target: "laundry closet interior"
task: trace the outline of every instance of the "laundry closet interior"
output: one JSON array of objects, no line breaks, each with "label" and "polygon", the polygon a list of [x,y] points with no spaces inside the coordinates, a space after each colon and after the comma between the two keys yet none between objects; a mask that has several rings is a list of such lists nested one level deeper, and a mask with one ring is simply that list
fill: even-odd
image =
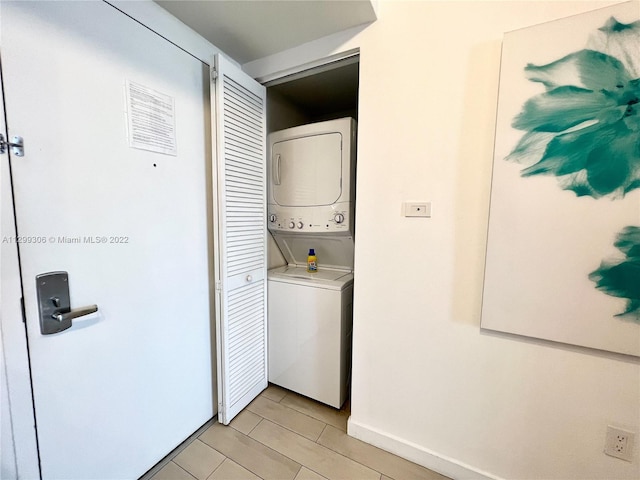
[{"label": "laundry closet interior", "polygon": [[[267,206],[268,250],[268,346],[269,382],[278,385],[339,409],[348,397],[351,368],[353,289],[353,256],[355,237],[355,186],[358,102],[359,57],[355,55],[334,62],[265,83],[267,90]],[[317,255],[317,271],[307,269],[308,254]]]}]

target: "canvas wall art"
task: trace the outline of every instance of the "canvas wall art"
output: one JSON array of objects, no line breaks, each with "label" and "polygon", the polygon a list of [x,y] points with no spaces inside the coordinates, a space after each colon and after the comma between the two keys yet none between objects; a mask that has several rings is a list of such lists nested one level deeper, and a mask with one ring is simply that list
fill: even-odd
[{"label": "canvas wall art", "polygon": [[481,328],[489,329],[631,355],[640,356],[640,2],[632,1],[504,34],[503,40]]}]

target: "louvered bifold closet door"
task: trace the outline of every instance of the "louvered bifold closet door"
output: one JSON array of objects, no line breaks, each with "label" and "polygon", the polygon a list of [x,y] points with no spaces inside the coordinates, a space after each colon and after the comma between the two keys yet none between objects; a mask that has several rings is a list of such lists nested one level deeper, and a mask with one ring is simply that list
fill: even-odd
[{"label": "louvered bifold closet door", "polygon": [[226,425],[267,386],[266,259],[266,89],[223,57],[216,54],[212,69],[212,111],[214,130],[214,149],[216,164],[214,170],[214,187],[217,193],[214,197],[214,237],[216,284],[216,318],[218,393],[218,420]]}]

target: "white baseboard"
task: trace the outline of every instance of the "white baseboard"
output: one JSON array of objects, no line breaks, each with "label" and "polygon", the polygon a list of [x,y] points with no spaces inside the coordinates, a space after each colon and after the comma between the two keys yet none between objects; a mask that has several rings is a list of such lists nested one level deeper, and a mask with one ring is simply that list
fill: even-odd
[{"label": "white baseboard", "polygon": [[350,417],[348,421],[347,430],[348,434],[353,437],[425,467],[455,480],[477,479],[482,480],[502,480],[501,478],[468,465],[451,458],[444,456],[413,443],[367,425],[356,422]]}]

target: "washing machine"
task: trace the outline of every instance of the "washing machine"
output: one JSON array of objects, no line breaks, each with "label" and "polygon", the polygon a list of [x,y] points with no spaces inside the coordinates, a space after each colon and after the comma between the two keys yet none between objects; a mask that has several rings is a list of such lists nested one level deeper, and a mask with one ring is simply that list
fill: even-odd
[{"label": "washing machine", "polygon": [[270,270],[268,274],[268,317],[269,381],[273,383],[339,409],[346,399],[350,379],[353,295],[353,272],[321,269],[316,273],[307,273],[305,266],[284,266]]},{"label": "washing machine", "polygon": [[[339,409],[346,399],[350,377],[353,296],[354,204],[356,123],[350,117],[291,128],[270,134],[268,139],[269,151],[267,158],[268,190],[268,228],[288,264],[268,270],[268,337],[269,381]],[[312,247],[318,258],[318,271],[312,274],[306,271],[307,254]]]}]

